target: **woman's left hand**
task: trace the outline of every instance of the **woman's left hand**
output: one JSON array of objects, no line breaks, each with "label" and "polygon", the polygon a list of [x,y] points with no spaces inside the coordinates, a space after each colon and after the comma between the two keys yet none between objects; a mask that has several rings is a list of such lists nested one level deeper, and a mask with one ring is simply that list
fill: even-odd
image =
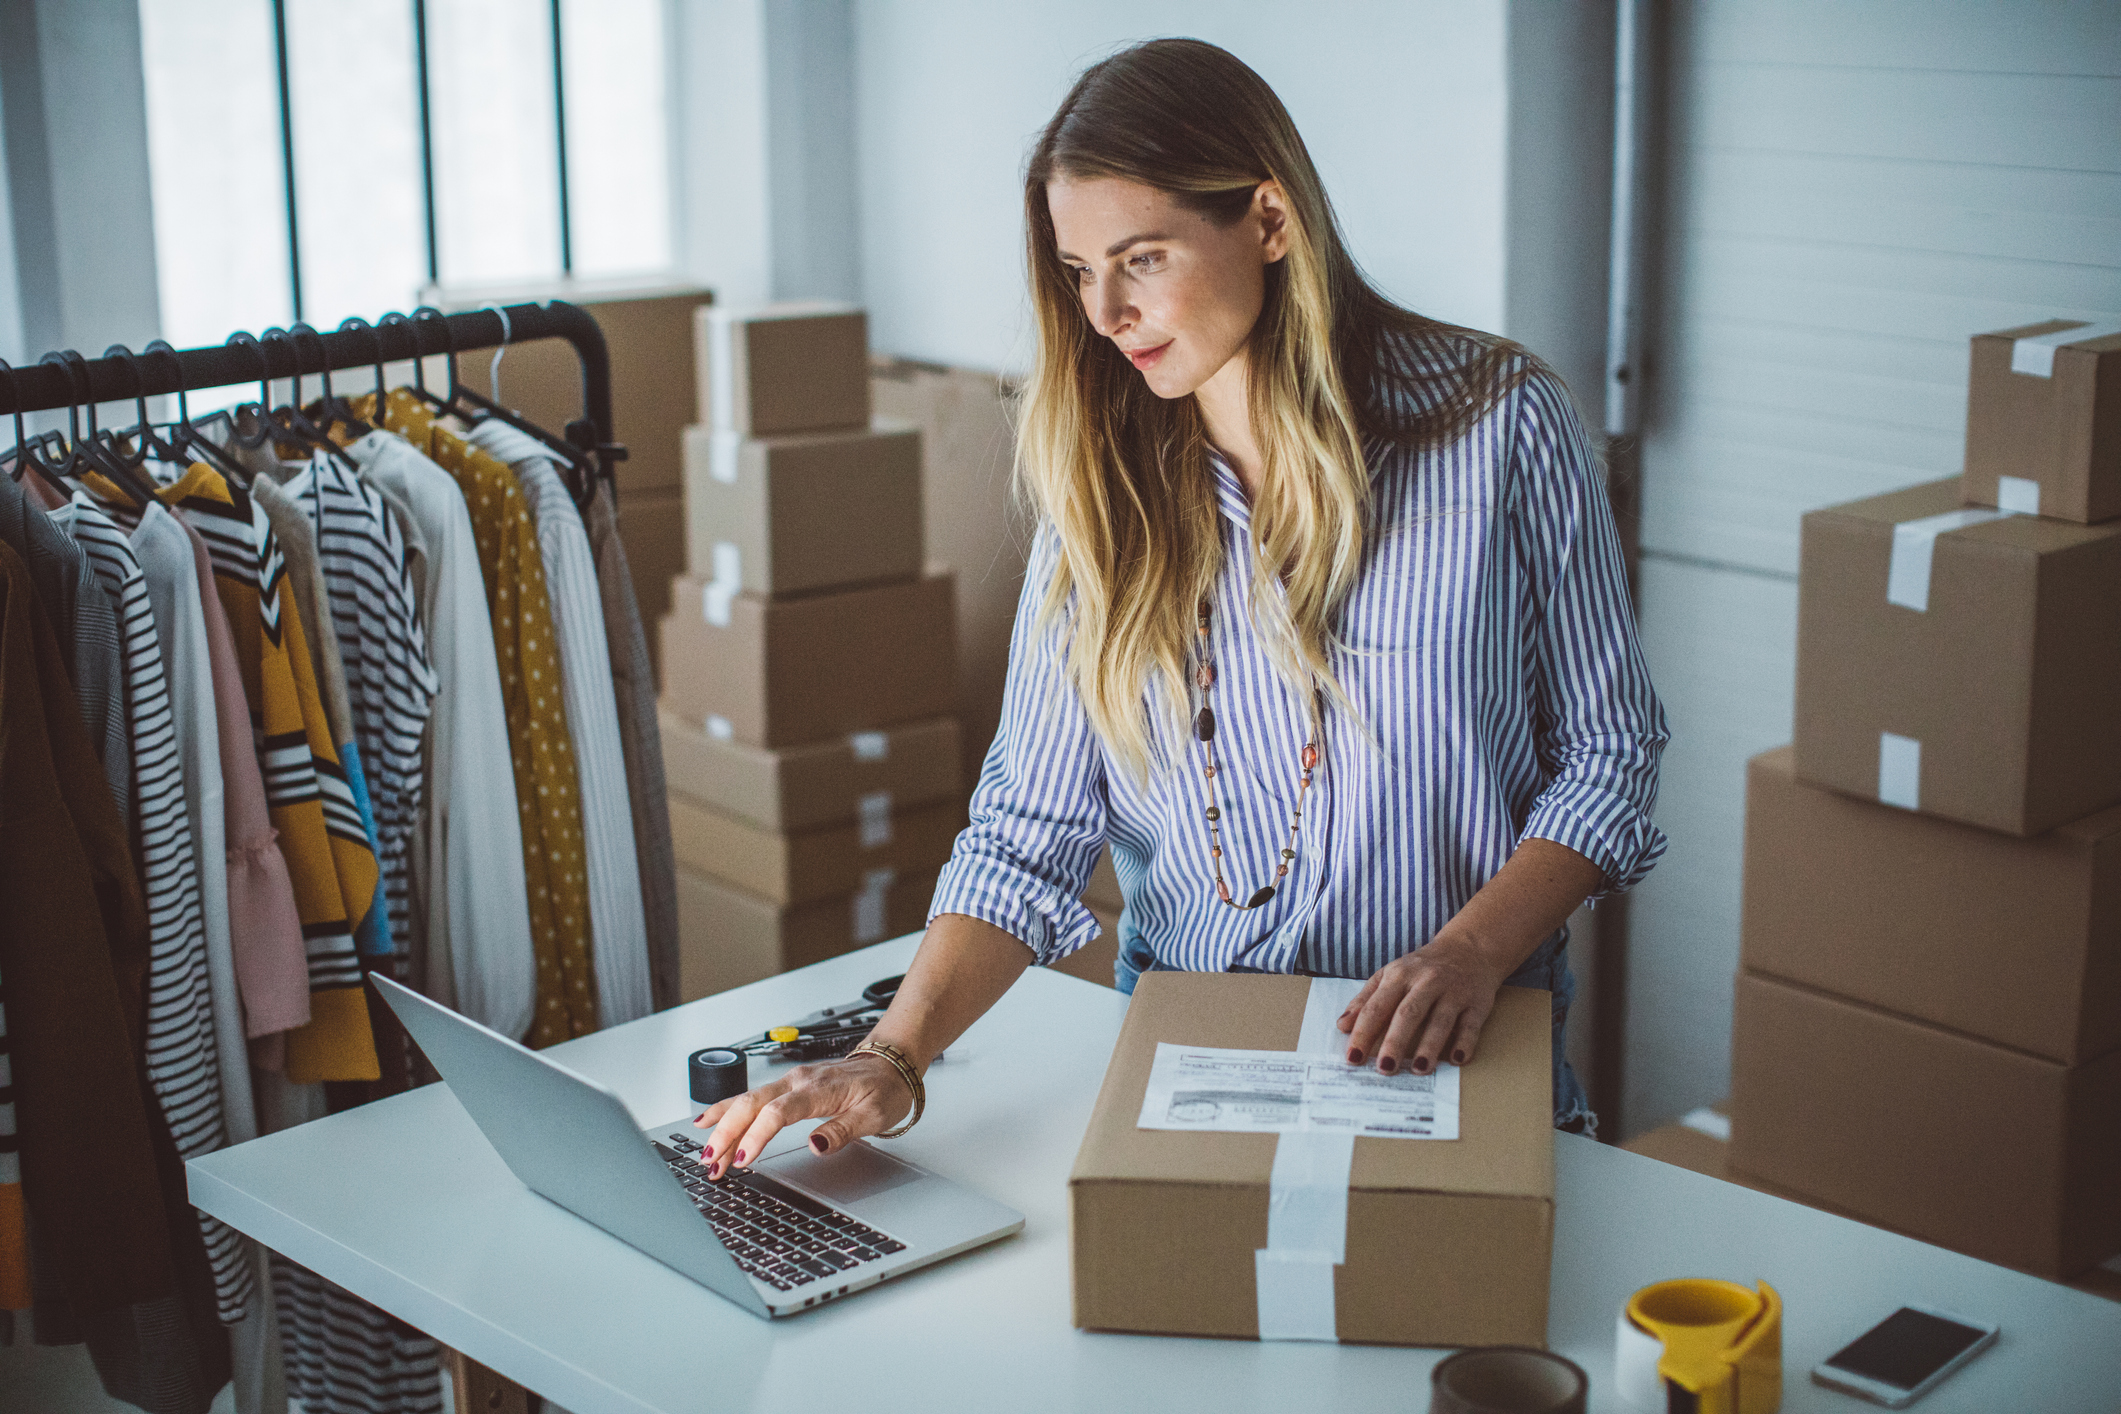
[{"label": "woman's left hand", "polygon": [[1349,1037],[1348,1063],[1361,1064],[1374,1058],[1380,1072],[1391,1074],[1404,1066],[1417,1073],[1428,1073],[1445,1060],[1461,1066],[1474,1058],[1480,1032],[1508,975],[1472,939],[1445,934],[1379,969],[1366,983],[1336,1023]]}]

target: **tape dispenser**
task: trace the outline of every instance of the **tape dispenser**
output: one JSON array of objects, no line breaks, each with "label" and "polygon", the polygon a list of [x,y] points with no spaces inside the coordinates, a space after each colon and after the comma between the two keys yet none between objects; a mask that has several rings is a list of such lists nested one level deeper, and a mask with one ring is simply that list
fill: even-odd
[{"label": "tape dispenser", "polygon": [[1642,1410],[1694,1414],[1776,1414],[1782,1397],[1782,1304],[1775,1290],[1763,1281],[1756,1292],[1734,1282],[1709,1279],[1681,1279],[1656,1283],[1635,1293],[1618,1316],[1615,1384],[1623,1400]]}]

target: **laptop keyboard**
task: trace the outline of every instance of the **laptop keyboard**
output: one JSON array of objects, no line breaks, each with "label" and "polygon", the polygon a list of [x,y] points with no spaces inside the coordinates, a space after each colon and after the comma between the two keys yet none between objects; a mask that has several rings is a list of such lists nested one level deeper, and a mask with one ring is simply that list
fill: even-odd
[{"label": "laptop keyboard", "polygon": [[744,1272],[786,1292],[905,1250],[905,1244],[764,1175],[748,1170],[733,1170],[718,1181],[710,1181],[696,1158],[701,1146],[680,1135],[668,1135],[668,1142],[654,1141],[655,1148]]}]

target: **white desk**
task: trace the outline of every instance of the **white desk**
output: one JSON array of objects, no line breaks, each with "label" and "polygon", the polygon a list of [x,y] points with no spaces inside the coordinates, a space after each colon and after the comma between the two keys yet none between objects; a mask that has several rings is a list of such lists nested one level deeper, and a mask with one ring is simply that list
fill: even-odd
[{"label": "white desk", "polygon": [[[1065,1180],[1127,1004],[1111,990],[1035,969],[930,1074],[928,1118],[894,1148],[1026,1212],[1022,1235],[790,1320],[762,1322],[521,1187],[443,1085],[433,1086],[217,1153],[189,1165],[194,1203],[576,1414],[713,1409],[779,1411],[830,1401],[853,1410],[1358,1410],[1422,1410],[1437,1351],[1090,1334],[1071,1329]],[[1590,1372],[1595,1410],[1615,1409],[1609,1352],[1616,1309],[1632,1290],[1666,1276],[1705,1275],[1774,1282],[1787,1301],[1785,1411],[1876,1409],[1810,1384],[1808,1368],[1906,1298],[1997,1319],[2002,1342],[1918,1406],[1924,1413],[2121,1410],[2121,1305],[1591,1142],[1560,1135],[1551,1343]],[[563,1045],[552,1054],[617,1089],[644,1123],[686,1115],[685,1055],[856,995],[869,981],[904,970],[916,943],[907,937]]]}]

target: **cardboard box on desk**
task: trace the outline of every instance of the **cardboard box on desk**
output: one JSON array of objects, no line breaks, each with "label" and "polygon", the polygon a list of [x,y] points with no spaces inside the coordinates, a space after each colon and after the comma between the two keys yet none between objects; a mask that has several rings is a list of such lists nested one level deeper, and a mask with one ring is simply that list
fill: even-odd
[{"label": "cardboard box on desk", "polygon": [[715,307],[699,309],[695,328],[696,364],[700,371],[699,406],[710,427],[756,437],[829,428],[863,428],[871,421],[866,314],[856,306],[822,301],[782,302],[745,309]]},{"label": "cardboard box on desk", "polygon": [[2095,526],[1961,508],[1957,481],[1941,481],[1810,513],[1803,519],[1795,719],[1796,772],[1803,778],[1847,793],[2016,835],[2034,835],[2121,801],[2121,567],[2121,525]]},{"label": "cardboard box on desk", "polygon": [[1731,1168],[1902,1232],[1990,1261],[2057,1278],[2071,1277],[2121,1250],[2121,1050],[2071,1067],[1748,970],[1738,979],[1734,1025]]},{"label": "cardboard box on desk", "polygon": [[2121,517],[2121,323],[2056,320],[1973,337],[1971,346],[1963,495],[1967,502],[2092,524]]},{"label": "cardboard box on desk", "polygon": [[954,800],[791,834],[773,832],[672,792],[668,802],[677,861],[690,869],[714,876],[778,905],[801,904],[855,891],[879,869],[905,875],[938,869],[948,859],[965,818],[961,802]]},{"label": "cardboard box on desk", "polygon": [[2112,808],[2032,838],[2018,838],[1858,800],[1797,780],[1788,747],[1749,762],[1741,951],[1744,966],[2071,1065],[2121,1047],[2121,808]]},{"label": "cardboard box on desk", "polygon": [[[1250,1338],[1260,1333],[1255,1253],[1268,1247],[1270,1199],[1279,1135],[1176,1132],[1136,1127],[1159,1042],[1238,1049],[1291,1049],[1299,1042],[1309,978],[1155,972],[1141,978],[1070,1179],[1075,1325],[1095,1329]],[[1459,1140],[1357,1138],[1346,1200],[1346,1263],[1332,1270],[1334,1326],[1340,1341],[1416,1345],[1545,1344],[1554,1196],[1550,999],[1545,992],[1505,987],[1482,1036],[1479,1056],[1461,1075]]]},{"label": "cardboard box on desk", "polygon": [[866,731],[781,749],[758,748],[710,734],[702,724],[685,722],[664,704],[661,711],[661,735],[668,788],[770,831],[794,832],[861,820],[960,797],[959,730],[954,718],[941,718]]},{"label": "cardboard box on desk", "polygon": [[681,1000],[691,1001],[921,929],[935,889],[936,873],[931,870],[899,878],[876,877],[852,894],[786,908],[680,865],[676,871],[679,909]]},{"label": "cardboard box on desk", "polygon": [[659,625],[664,702],[679,716],[756,747],[789,746],[949,713],[957,699],[952,574],[933,570],[922,579],[782,600],[722,590],[693,575],[681,576],[674,583],[672,608]]},{"label": "cardboard box on desk", "polygon": [[757,438],[696,424],[685,432],[687,551],[693,572],[759,595],[776,596],[919,575],[922,565],[921,437],[910,425],[878,421],[869,428]]}]

